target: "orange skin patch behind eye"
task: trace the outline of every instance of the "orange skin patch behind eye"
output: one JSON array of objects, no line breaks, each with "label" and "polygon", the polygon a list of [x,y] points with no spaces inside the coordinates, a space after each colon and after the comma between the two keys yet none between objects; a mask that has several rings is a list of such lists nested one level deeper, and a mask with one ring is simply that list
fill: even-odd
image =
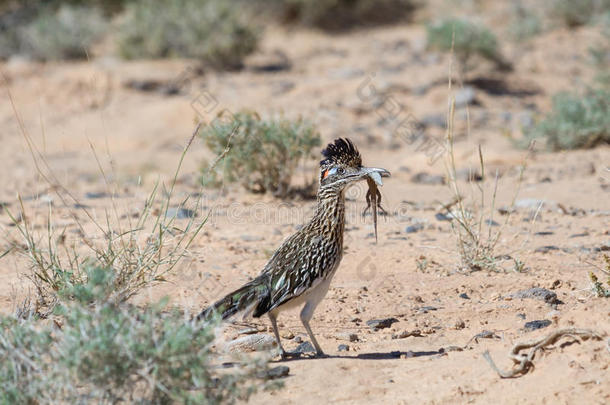
[{"label": "orange skin patch behind eye", "polygon": [[322,177],[324,180],[329,174],[329,169],[325,170],[325,171]]}]

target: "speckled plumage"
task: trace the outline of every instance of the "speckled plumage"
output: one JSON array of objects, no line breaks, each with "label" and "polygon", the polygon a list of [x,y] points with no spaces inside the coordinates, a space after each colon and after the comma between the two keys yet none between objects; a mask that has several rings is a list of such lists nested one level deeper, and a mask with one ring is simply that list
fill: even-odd
[{"label": "speckled plumage", "polygon": [[229,294],[201,313],[198,319],[207,319],[214,313],[218,313],[224,319],[240,311],[246,311],[256,317],[268,314],[274,328],[275,335],[283,357],[286,355],[281,345],[276,323],[277,316],[282,309],[298,305],[305,304],[301,313],[301,319],[319,355],[323,354],[309,326],[309,322],[317,305],[325,295],[331,280],[337,269],[341,260],[343,251],[343,237],[345,221],[345,200],[344,193],[346,186],[355,181],[365,178],[367,168],[363,168],[361,156],[350,140],[338,139],[322,151],[324,158],[320,163],[320,185],[317,197],[317,206],[312,219],[297,232],[284,241],[265,266],[260,275],[239,289]]}]

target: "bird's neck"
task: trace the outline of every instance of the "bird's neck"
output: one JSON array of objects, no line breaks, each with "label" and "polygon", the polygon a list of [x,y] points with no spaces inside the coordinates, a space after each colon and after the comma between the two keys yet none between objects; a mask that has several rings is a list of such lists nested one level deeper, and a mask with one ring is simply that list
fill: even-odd
[{"label": "bird's neck", "polygon": [[342,238],[345,221],[345,201],[344,190],[321,190],[318,192],[317,207],[312,221],[325,232],[337,233],[338,237]]}]

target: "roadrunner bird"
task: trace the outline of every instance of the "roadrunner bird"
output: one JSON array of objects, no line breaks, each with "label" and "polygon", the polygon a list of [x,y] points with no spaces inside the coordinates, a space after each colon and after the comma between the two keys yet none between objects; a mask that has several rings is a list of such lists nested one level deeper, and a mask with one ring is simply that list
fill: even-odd
[{"label": "roadrunner bird", "polygon": [[327,293],[329,286],[342,258],[345,217],[345,191],[347,186],[360,180],[372,178],[377,180],[382,176],[390,176],[386,169],[363,167],[360,154],[349,139],[338,139],[326,147],[322,152],[324,158],[320,163],[319,189],[317,195],[317,207],[311,220],[296,233],[284,241],[265,266],[260,275],[240,288],[224,297],[199,314],[198,319],[210,319],[217,313],[223,320],[241,311],[256,317],[268,314],[282,358],[290,357],[282,346],[277,325],[277,317],[282,310],[303,305],[300,318],[315,348],[317,356],[325,356],[312,331],[309,323],[317,306]]}]

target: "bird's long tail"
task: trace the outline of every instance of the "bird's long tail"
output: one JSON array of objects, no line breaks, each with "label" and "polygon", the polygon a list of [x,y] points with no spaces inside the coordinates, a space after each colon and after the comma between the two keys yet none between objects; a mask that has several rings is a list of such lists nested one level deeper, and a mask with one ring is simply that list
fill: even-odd
[{"label": "bird's long tail", "polygon": [[264,279],[259,276],[240,288],[230,293],[223,298],[219,300],[209,307],[205,309],[197,316],[197,320],[210,320],[216,313],[224,320],[241,311],[248,310],[248,312],[258,306],[263,302],[267,300],[269,296],[269,289]]}]

